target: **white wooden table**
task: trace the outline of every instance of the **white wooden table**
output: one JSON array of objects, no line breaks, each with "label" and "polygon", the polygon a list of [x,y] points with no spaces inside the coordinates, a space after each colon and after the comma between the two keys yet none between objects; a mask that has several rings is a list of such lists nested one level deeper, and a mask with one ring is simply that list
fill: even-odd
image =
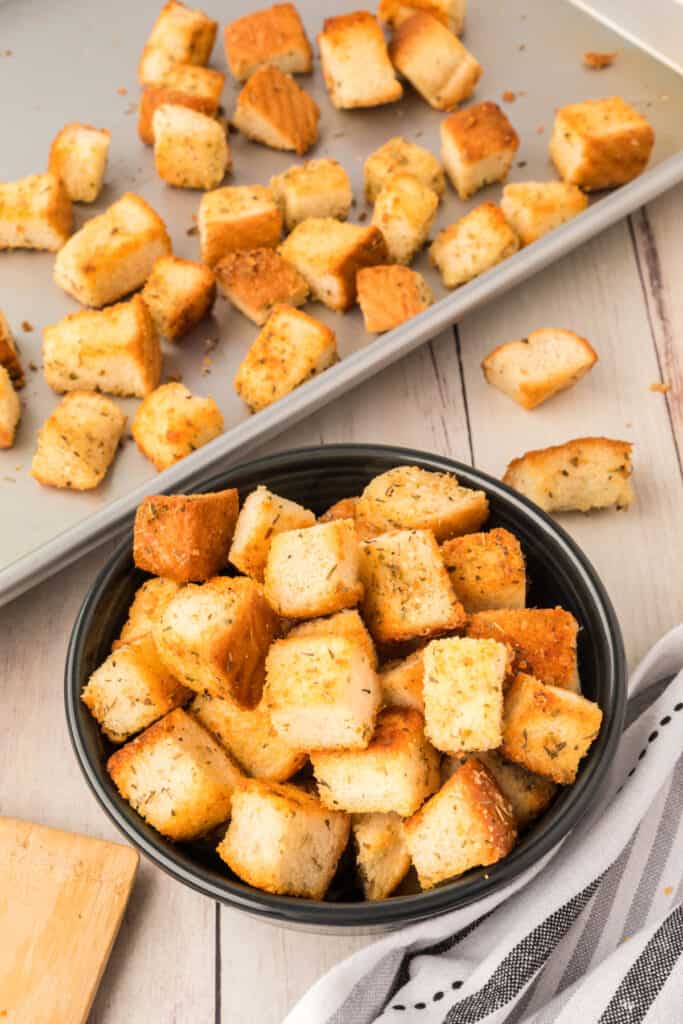
[{"label": "white wooden table", "polygon": [[[631,666],[663,631],[683,619],[683,588],[679,582],[683,555],[681,452],[683,448],[683,294],[681,282],[683,191],[681,187],[466,321],[282,437],[270,448],[344,441],[386,442],[444,453],[499,475],[510,458],[528,449],[588,434],[605,434],[635,441],[636,504],[629,512],[563,516],[562,521],[594,562],[617,606]],[[278,1024],[299,996],[329,967],[372,939],[355,937],[326,937],[282,930],[218,906],[179,885],[146,862],[142,864],[125,920],[90,1018],[97,1024],[252,1024]],[[0,676],[2,688],[0,727],[0,812],[116,840],[118,836],[85,786],[70,749],[62,707],[62,669],[70,629],[83,593],[108,554],[104,548],[0,610]],[[483,355],[498,342],[524,336],[531,329],[551,325],[571,328],[586,336],[599,352],[600,362],[584,382],[529,414],[486,385],[479,367]],[[667,395],[651,391],[650,384],[663,379],[672,386]]]}]

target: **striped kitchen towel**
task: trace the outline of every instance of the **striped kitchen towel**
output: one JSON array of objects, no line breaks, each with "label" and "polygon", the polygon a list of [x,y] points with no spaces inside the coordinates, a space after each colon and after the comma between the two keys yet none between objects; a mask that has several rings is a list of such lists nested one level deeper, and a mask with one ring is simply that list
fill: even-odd
[{"label": "striped kitchen towel", "polygon": [[643,661],[630,681],[627,726],[614,761],[603,799],[560,846],[501,893],[470,907],[394,932],[335,967],[308,992],[287,1017],[286,1024],[599,1024],[683,1024],[683,625],[666,634]]}]

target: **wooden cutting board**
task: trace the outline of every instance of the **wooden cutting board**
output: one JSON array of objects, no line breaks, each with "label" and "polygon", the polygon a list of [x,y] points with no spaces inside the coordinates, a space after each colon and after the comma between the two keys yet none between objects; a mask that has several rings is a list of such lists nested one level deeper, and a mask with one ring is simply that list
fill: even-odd
[{"label": "wooden cutting board", "polygon": [[81,1024],[86,1020],[110,952],[128,899],[139,858],[134,850],[123,846],[14,819],[0,817],[0,1024]]}]

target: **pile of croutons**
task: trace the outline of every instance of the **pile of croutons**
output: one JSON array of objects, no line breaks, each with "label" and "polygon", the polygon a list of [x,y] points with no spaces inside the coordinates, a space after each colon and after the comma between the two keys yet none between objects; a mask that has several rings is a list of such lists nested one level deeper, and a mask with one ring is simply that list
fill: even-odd
[{"label": "pile of croutons", "polygon": [[134,565],[152,575],[137,592],[121,634],[81,696],[115,750],[106,766],[119,792],[150,825],[172,841],[213,840],[219,855],[239,879],[268,892],[323,899],[352,834],[360,887],[367,899],[377,900],[405,890],[411,865],[423,890],[499,860],[512,850],[519,834],[550,804],[559,786],[570,785],[601,726],[601,708],[581,695],[577,657],[577,620],[562,608],[527,609],[525,560],[519,542],[506,528],[483,529],[490,513],[486,493],[462,487],[453,475],[400,465],[371,480],[359,497],[346,498],[320,516],[260,485],[239,505],[237,492],[147,497],[138,509],[134,533]]}]

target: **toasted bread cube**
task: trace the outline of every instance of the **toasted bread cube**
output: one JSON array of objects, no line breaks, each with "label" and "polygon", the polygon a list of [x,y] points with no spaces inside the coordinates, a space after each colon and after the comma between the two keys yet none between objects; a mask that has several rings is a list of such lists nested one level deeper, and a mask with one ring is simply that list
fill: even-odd
[{"label": "toasted bread cube", "polygon": [[491,101],[484,101],[470,106],[451,115],[441,125],[441,155],[449,177],[460,198],[466,199],[487,185],[505,180],[519,146],[518,135],[499,106]]},{"label": "toasted bread cube", "polygon": [[492,638],[511,645],[515,651],[518,667],[533,674],[546,683],[579,691],[579,679],[577,663],[577,645],[578,623],[571,613],[559,607],[551,609],[505,609],[481,611],[472,615],[467,627],[467,635],[474,638]]},{"label": "toasted bread cube", "polygon": [[410,174],[442,198],[445,190],[445,177],[443,168],[437,157],[424,147],[408,141],[400,136],[389,139],[364,161],[364,191],[368,203],[374,203],[382,189],[394,174]]},{"label": "toasted bread cube", "polygon": [[378,812],[395,812],[403,817],[413,814],[439,786],[439,755],[426,739],[422,715],[413,709],[388,708],[378,714],[375,732],[366,749],[333,751],[315,750],[311,752],[311,759],[322,803],[331,808],[355,813]]},{"label": "toasted bread cube", "polygon": [[112,401],[100,394],[89,391],[75,391],[65,396],[39,431],[36,451],[32,461],[31,474],[39,483],[50,486],[80,490],[94,489],[102,482],[114,458],[125,426],[126,416]]},{"label": "toasted bread cube", "polygon": [[563,182],[551,181],[547,182],[518,182],[506,185],[503,190],[501,206],[504,215],[516,232],[523,245],[528,245],[585,210],[588,204],[588,198],[577,186]]},{"label": "toasted bread cube", "polygon": [[289,74],[307,73],[312,70],[312,50],[296,6],[290,3],[283,3],[242,16],[225,27],[225,45],[226,57],[232,74],[239,81],[244,81],[264,65],[272,65]]},{"label": "toasted bread cube", "polygon": [[189,584],[181,589],[168,605],[153,629],[153,635],[162,661],[177,678],[196,692],[231,700],[240,706],[250,708],[258,704],[263,689],[264,663],[267,650],[279,626],[278,619],[264,598],[262,588],[250,579],[218,576],[201,585]]},{"label": "toasted bread cube", "polygon": [[271,492],[264,486],[258,486],[245,500],[239,513],[229,554],[229,560],[242,573],[262,582],[271,541],[276,534],[286,531],[305,528],[315,523],[315,516],[311,511],[296,503]]},{"label": "toasted bread cube", "polygon": [[136,512],[134,531],[134,560],[137,568],[179,583],[210,579],[227,566],[229,550],[238,514],[238,493],[234,488],[220,492],[186,495],[153,495],[143,499]]},{"label": "toasted bread cube", "polygon": [[380,900],[389,897],[403,880],[410,869],[411,861],[403,835],[401,818],[393,812],[354,815],[352,819],[352,828],[359,874],[365,898],[369,900]]},{"label": "toasted bread cube", "polygon": [[8,372],[4,366],[0,365],[0,449],[7,449],[13,446],[17,427],[21,416],[21,408],[19,398],[15,390]]},{"label": "toasted bread cube", "polygon": [[223,430],[223,416],[213,398],[193,395],[183,384],[172,382],[157,388],[147,396],[137,409],[132,426],[132,434],[140,450],[160,471],[168,468],[217,437]]},{"label": "toasted bread cube", "polygon": [[414,466],[398,466],[373,478],[363,491],[356,510],[356,517],[384,531],[399,530],[431,530],[439,542],[450,537],[468,533],[483,525],[489,514],[488,500],[484,491],[475,491],[461,486],[453,474],[428,471]]},{"label": "toasted bread cube", "polygon": [[404,823],[404,836],[422,888],[428,889],[443,881],[454,878],[475,867],[491,865],[506,856],[513,848],[517,835],[512,809],[489,772],[480,761],[473,757],[465,762],[440,789],[414,816]]},{"label": "toasted bread cube", "polygon": [[25,383],[24,374],[15,340],[10,327],[4,315],[0,309],[0,365],[6,369],[16,389],[21,389]]},{"label": "toasted bread cube", "polygon": [[424,675],[423,650],[417,650],[410,654],[406,658],[390,661],[383,665],[379,674],[383,706],[396,707],[413,709],[424,715]]},{"label": "toasted bread cube", "polygon": [[203,264],[169,255],[156,261],[142,291],[142,295],[159,334],[174,342],[185,335],[209,313],[215,301],[216,287],[215,276],[211,269]]},{"label": "toasted bread cube", "polygon": [[102,187],[107,161],[111,134],[109,130],[97,129],[90,125],[78,123],[71,123],[64,126],[53,140],[49,155],[48,170],[61,180],[70,199],[74,202],[90,203],[97,199]]},{"label": "toasted bread cube", "polygon": [[648,120],[620,97],[586,101],[568,105],[557,110],[549,148],[551,157],[560,175],[565,181],[589,191],[614,187],[626,183],[640,174],[646,168],[654,143],[654,132]]},{"label": "toasted bread cube", "polygon": [[561,445],[528,452],[509,463],[502,480],[550,513],[577,510],[582,512],[614,506],[618,509],[628,508],[634,498],[631,482],[632,466],[632,443],[600,437],[576,438]]},{"label": "toasted bread cube", "polygon": [[524,557],[520,544],[516,537],[505,528],[496,528],[486,532],[472,533],[446,541],[442,546],[441,553],[455,591],[466,612],[471,613],[489,609],[524,609],[526,601],[526,573]]},{"label": "toasted bread cube", "polygon": [[224,127],[214,118],[185,106],[165,103],[157,108],[153,116],[152,127],[154,139],[154,153],[156,170],[160,178],[175,187],[198,189],[213,189],[220,184],[231,164],[230,152]]},{"label": "toasted bread cube", "polygon": [[164,54],[172,64],[189,64],[204,65],[208,63],[214,43],[218,24],[208,17],[200,10],[192,10],[176,0],[170,0],[163,7],[153,27],[146,43],[138,69],[138,78],[142,85],[155,84],[158,80],[158,68],[155,54]]},{"label": "toasted bread cube", "polygon": [[380,0],[378,11],[378,19],[391,25],[399,25],[418,11],[426,11],[457,35],[461,34],[464,27],[466,8],[466,0]]},{"label": "toasted bread cube", "polygon": [[504,757],[562,785],[575,782],[579,764],[599,734],[603,713],[597,704],[564,688],[544,684],[531,675],[519,673],[508,688],[505,697],[503,739],[501,751]]},{"label": "toasted bread cube", "polygon": [[198,221],[202,260],[212,266],[228,253],[246,249],[255,249],[261,247],[277,247],[282,231],[282,215],[269,189],[256,185],[225,187],[205,194],[200,201]]},{"label": "toasted bread cube", "polygon": [[450,289],[466,283],[515,253],[519,248],[519,240],[515,232],[506,220],[500,208],[489,202],[479,206],[439,233],[430,249],[430,260],[440,271],[444,285]]},{"label": "toasted bread cube", "polygon": [[319,108],[310,95],[298,85],[292,76],[271,65],[266,65],[255,72],[248,80],[239,94],[232,122],[238,130],[248,138],[278,150],[292,150],[302,156],[316,143],[318,135]]},{"label": "toasted bread cube", "polygon": [[325,19],[322,32],[318,36],[318,40],[323,76],[333,105],[340,109],[371,107],[393,102],[401,98],[403,89],[396,77],[390,61],[382,31],[375,17],[366,10]]},{"label": "toasted bread cube", "polygon": [[455,35],[436,18],[421,10],[396,27],[389,51],[392,62],[398,70],[433,108],[440,110],[450,110],[470,96],[476,87],[483,70],[480,64]]},{"label": "toasted bread cube", "polygon": [[481,364],[487,381],[526,409],[533,409],[559,392],[573,386],[594,366],[598,359],[597,353],[587,341],[572,331],[555,328],[546,328],[530,332],[527,338],[502,344],[489,353]]},{"label": "toasted bread cube", "polygon": [[212,117],[217,114],[225,76],[217,70],[191,65],[174,65],[164,74],[162,83],[147,86],[142,93],[139,106],[138,133],[141,140],[150,146],[154,144],[153,119],[155,111],[164,104],[181,105]]},{"label": "toasted bread cube", "polygon": [[523,830],[548,807],[557,791],[556,784],[541,776],[530,771],[521,765],[506,761],[499,751],[478,752],[477,757],[488,769],[512,809],[519,831]]},{"label": "toasted bread cube", "polygon": [[242,776],[237,767],[217,741],[191,716],[177,707],[114,753],[107,762],[107,770],[122,797],[151,825],[168,838],[179,841],[196,839],[227,820],[230,815],[233,793]]},{"label": "toasted bread cube", "polygon": [[33,175],[14,182],[0,182],[0,251],[19,248],[58,251],[66,242],[72,231],[73,217],[71,201],[63,184],[57,176],[49,173]]},{"label": "toasted bread cube", "polygon": [[157,87],[163,86],[167,77],[171,71],[178,67],[188,66],[183,63],[179,63],[174,56],[161,46],[147,44],[144,48],[138,66],[138,80],[144,88]]},{"label": "toasted bread cube", "polygon": [[363,606],[364,617],[375,640],[380,643],[400,642],[418,637],[427,637],[463,626],[466,615],[455,595],[433,534],[430,530],[401,530],[396,532],[383,534],[361,544],[360,559],[361,578],[365,591]]},{"label": "toasted bread cube", "polygon": [[84,306],[100,307],[113,302],[143,285],[158,258],[171,252],[171,242],[163,221],[143,198],[133,193],[126,193],[103,213],[92,218],[73,236],[58,254],[54,267],[54,281]]},{"label": "toasted bread cube", "polygon": [[356,298],[356,274],[361,268],[388,262],[388,251],[381,231],[374,225],[366,226],[344,223],[331,218],[309,218],[298,225],[280,247],[280,254],[298,270],[307,281],[314,297],[334,311],[345,311],[352,306]]},{"label": "toasted bread cube", "polygon": [[385,240],[391,262],[408,265],[425,243],[436,214],[439,198],[435,192],[410,174],[393,175],[377,196],[371,222],[380,229]]},{"label": "toasted bread cube", "polygon": [[331,328],[303,312],[285,304],[275,306],[266,323],[241,362],[234,380],[235,389],[253,411],[259,411],[288,394],[298,386],[326,369],[337,361],[336,335]]},{"label": "toasted bread cube", "polygon": [[350,180],[344,168],[334,158],[312,159],[303,164],[295,165],[270,179],[270,187],[276,201],[282,210],[287,231],[291,230],[304,220],[311,218],[334,218],[345,221],[353,200]]},{"label": "toasted bread cube", "polygon": [[68,315],[57,323],[45,328],[42,352],[45,378],[49,386],[58,393],[86,389],[98,390],[116,395],[143,397],[151,392],[158,383],[161,367],[161,350],[158,335],[147,306],[139,294],[131,299],[102,310],[84,310]]},{"label": "toasted bread cube", "polygon": [[369,662],[375,671],[377,667],[377,656],[373,641],[359,613],[354,609],[347,609],[331,615],[302,622],[292,628],[287,634],[288,638],[315,636],[337,635],[349,638],[358,643],[364,650]]},{"label": "toasted bread cube", "polygon": [[356,519],[356,513],[357,505],[360,499],[356,497],[342,499],[334,504],[318,517],[318,522],[330,522],[339,519],[353,519],[356,532],[359,541],[366,540],[378,535],[383,530],[374,528],[372,525]]},{"label": "toasted bread cube", "polygon": [[277,305],[285,304],[291,307],[302,306],[309,296],[308,284],[298,271],[271,248],[261,248],[231,253],[224,257],[214,268],[220,290],[241,313],[262,327]]},{"label": "toasted bread cube", "polygon": [[154,623],[161,615],[172,598],[178,591],[181,585],[174,580],[156,577],[146,581],[137,591],[128,612],[128,616],[119,637],[113,644],[113,648],[136,641],[147,635],[151,634]]},{"label": "toasted bread cube", "polygon": [[274,727],[283,740],[296,750],[311,750],[364,749],[368,744],[373,734],[380,696],[377,677],[368,659],[365,646],[350,636],[329,635],[288,637],[273,644],[267,654],[264,703],[270,713]]},{"label": "toasted bread cube", "polygon": [[393,265],[364,268],[357,273],[357,283],[358,301],[363,315],[366,331],[373,333],[380,333],[393,329],[429,307],[433,300],[433,294],[421,274],[404,266]]},{"label": "toasted bread cube", "polygon": [[256,780],[245,780],[235,792],[230,826],[216,851],[236,875],[245,882],[268,892],[319,900],[323,898],[333,878],[340,858],[348,842],[350,826],[347,814],[326,810],[317,799],[297,786]]}]

